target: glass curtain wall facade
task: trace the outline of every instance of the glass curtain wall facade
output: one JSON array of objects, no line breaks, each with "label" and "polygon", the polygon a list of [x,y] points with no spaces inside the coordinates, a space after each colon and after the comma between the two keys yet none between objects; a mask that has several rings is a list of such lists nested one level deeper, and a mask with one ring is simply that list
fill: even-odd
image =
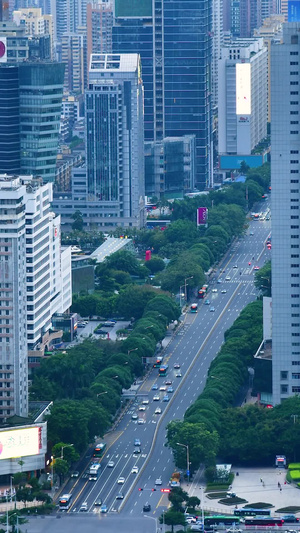
[{"label": "glass curtain wall facade", "polygon": [[142,65],[142,76],[145,89],[145,140],[161,140],[166,136],[180,136],[193,133],[196,137],[196,161],[197,185],[202,188],[211,183],[212,165],[211,65],[212,61],[212,0],[153,0],[141,2],[136,13],[130,0],[116,0],[116,6],[113,33],[113,53],[140,53]]},{"label": "glass curtain wall facade", "polygon": [[0,68],[0,173],[17,174],[20,172],[20,115],[19,92],[19,74],[18,67],[3,65]]},{"label": "glass curtain wall facade", "polygon": [[19,65],[20,91],[20,134],[21,156],[21,172],[42,177],[44,181],[51,182],[55,181],[56,162],[63,91],[64,71],[64,65],[59,63],[25,63]]},{"label": "glass curtain wall facade", "polygon": [[183,2],[179,0],[164,0],[164,98],[165,132],[166,136],[181,136],[193,133],[196,137],[196,174],[197,186],[202,188],[210,183],[211,167],[212,126],[211,99],[212,27],[212,0],[190,0]]}]

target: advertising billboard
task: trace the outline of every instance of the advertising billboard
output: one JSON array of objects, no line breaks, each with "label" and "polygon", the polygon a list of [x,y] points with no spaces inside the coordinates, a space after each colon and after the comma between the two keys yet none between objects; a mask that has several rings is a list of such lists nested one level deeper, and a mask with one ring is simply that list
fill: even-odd
[{"label": "advertising billboard", "polygon": [[288,22],[299,22],[300,20],[300,1],[298,0],[288,0]]},{"label": "advertising billboard", "polygon": [[0,432],[0,460],[18,457],[22,457],[39,454],[41,447],[41,434],[40,427],[29,427],[31,428],[15,429]]},{"label": "advertising billboard", "polygon": [[251,63],[237,63],[236,66],[236,115],[251,115]]},{"label": "advertising billboard", "polygon": [[208,213],[208,209],[205,207],[201,207],[197,209],[197,226],[204,225],[208,224],[207,223]]}]

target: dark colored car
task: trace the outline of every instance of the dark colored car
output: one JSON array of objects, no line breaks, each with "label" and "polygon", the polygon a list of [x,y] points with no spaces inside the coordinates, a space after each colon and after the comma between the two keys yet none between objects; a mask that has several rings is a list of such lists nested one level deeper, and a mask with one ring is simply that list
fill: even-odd
[{"label": "dark colored car", "polygon": [[150,512],[151,510],[151,505],[148,503],[146,503],[143,507],[143,512]]}]

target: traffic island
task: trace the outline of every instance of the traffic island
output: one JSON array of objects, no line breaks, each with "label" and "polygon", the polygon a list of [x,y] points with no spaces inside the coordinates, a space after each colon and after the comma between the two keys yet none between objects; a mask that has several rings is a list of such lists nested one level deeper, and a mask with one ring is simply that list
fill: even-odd
[{"label": "traffic island", "polygon": [[218,501],[218,503],[228,506],[230,506],[240,504],[248,503],[248,501],[242,498],[236,497],[232,497],[230,498],[225,498]]}]

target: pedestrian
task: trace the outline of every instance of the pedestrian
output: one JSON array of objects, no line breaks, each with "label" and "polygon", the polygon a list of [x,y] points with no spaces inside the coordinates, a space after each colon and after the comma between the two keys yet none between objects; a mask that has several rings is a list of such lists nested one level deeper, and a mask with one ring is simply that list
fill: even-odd
[{"label": "pedestrian", "polygon": [[265,483],[263,481],[262,483],[263,487],[265,487]]},{"label": "pedestrian", "polygon": [[280,491],[281,493],[282,489],[280,486]]},{"label": "pedestrian", "polygon": [[280,482],[278,482],[278,488],[280,488]]},{"label": "pedestrian", "polygon": [[261,484],[263,481],[261,477],[260,480]]}]

